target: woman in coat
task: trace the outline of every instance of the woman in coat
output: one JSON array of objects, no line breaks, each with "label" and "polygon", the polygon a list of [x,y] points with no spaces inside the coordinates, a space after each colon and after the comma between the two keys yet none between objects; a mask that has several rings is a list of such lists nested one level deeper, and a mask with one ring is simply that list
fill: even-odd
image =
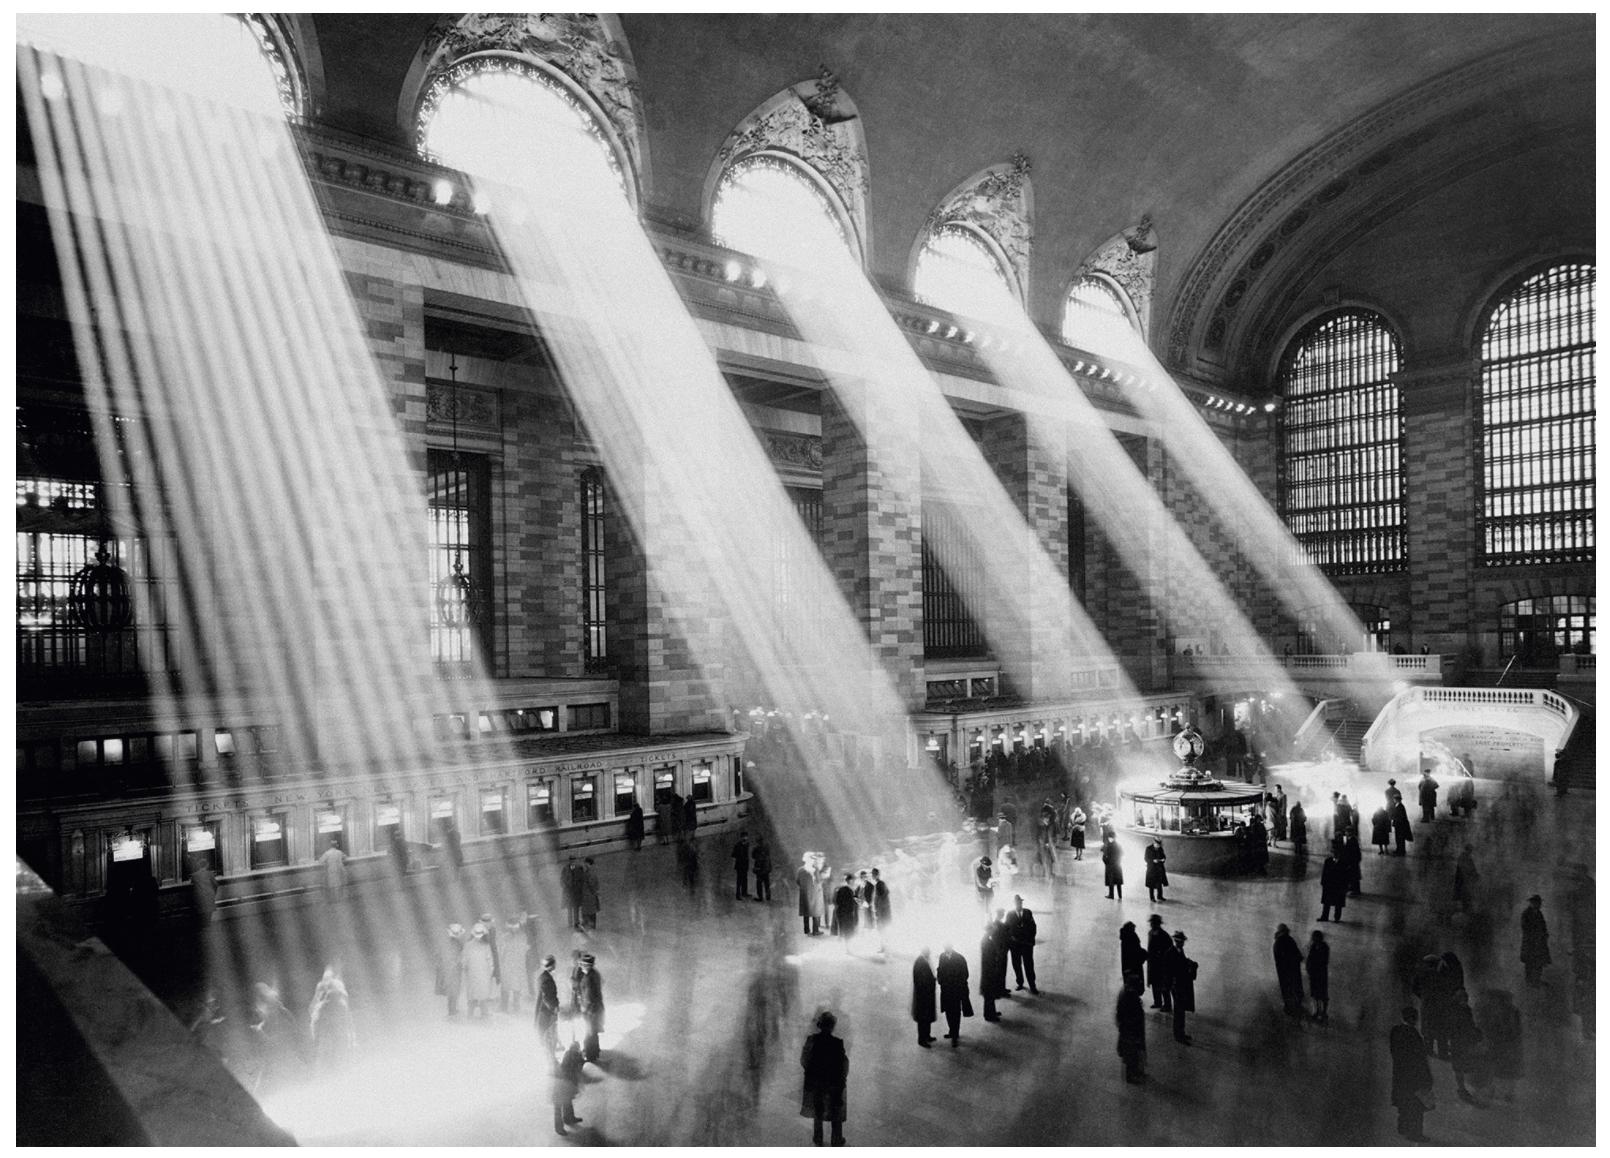
[{"label": "woman in coat", "polygon": [[492,948],[487,939],[488,931],[484,924],[477,922],[472,926],[470,940],[464,944],[462,962],[464,988],[469,1015],[485,1017],[494,996],[496,975]]},{"label": "woman in coat", "polygon": [[1126,977],[1131,974],[1140,974],[1148,955],[1140,941],[1133,922],[1125,922],[1121,927],[1119,933],[1121,977]]},{"label": "woman in coat", "polygon": [[1311,935],[1310,947],[1305,966],[1308,975],[1310,996],[1315,1004],[1312,1020],[1322,1024],[1328,1022],[1328,974],[1330,947],[1322,932],[1314,930]]},{"label": "woman in coat", "polygon": [[1164,901],[1163,890],[1168,883],[1165,864],[1166,854],[1161,837],[1156,835],[1144,851],[1145,869],[1145,883],[1151,900],[1158,902]]},{"label": "woman in coat", "polygon": [[831,1123],[831,1141],[834,1146],[844,1145],[843,1126],[846,1115],[846,1098],[848,1059],[843,1042],[832,1034],[837,1020],[831,1012],[824,1011],[816,1020],[817,1032],[807,1038],[800,1057],[804,1076],[800,1114],[813,1120],[813,1140],[816,1145],[822,1145],[822,1125],[825,1120]]},{"label": "woman in coat", "polygon": [[930,950],[925,947],[919,953],[913,967],[913,994],[910,1014],[917,1025],[919,1047],[929,1048],[934,1039],[931,1030],[936,1017],[936,978],[930,962]]},{"label": "woman in coat", "polygon": [[1306,858],[1308,836],[1306,814],[1300,802],[1295,802],[1291,807],[1289,815],[1289,824],[1291,837],[1296,855],[1300,858]]},{"label": "woman in coat", "polygon": [[1075,806],[1072,811],[1070,822],[1070,846],[1074,850],[1075,860],[1082,860],[1085,847],[1085,832],[1087,820],[1085,814],[1081,808]]},{"label": "woman in coat", "polygon": [[1391,838],[1392,823],[1390,814],[1387,808],[1384,806],[1376,810],[1371,819],[1372,833],[1371,838],[1372,844],[1378,849],[1378,856],[1387,854]]},{"label": "woman in coat", "polygon": [[1102,860],[1105,867],[1104,882],[1107,888],[1107,899],[1113,899],[1116,888],[1118,900],[1122,898],[1123,874],[1121,863],[1122,850],[1118,843],[1116,835],[1104,835],[1103,841]]}]

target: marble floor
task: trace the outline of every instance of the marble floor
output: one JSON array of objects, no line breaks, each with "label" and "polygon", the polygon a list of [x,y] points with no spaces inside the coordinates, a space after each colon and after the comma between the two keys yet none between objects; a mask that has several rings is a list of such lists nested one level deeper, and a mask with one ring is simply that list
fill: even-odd
[{"label": "marble floor", "polygon": [[[1436,1106],[1425,1126],[1433,1142],[1457,1145],[1591,1144],[1595,1133],[1595,1046],[1572,997],[1572,951],[1592,939],[1595,794],[1533,795],[1501,803],[1497,785],[1482,784],[1484,806],[1470,822],[1441,815],[1404,859],[1365,852],[1363,888],[1339,924],[1317,925],[1319,864],[1277,846],[1267,876],[1224,880],[1176,874],[1164,904],[1148,903],[1136,856],[1123,900],[1106,900],[1099,861],[1061,850],[1056,881],[1022,875],[1017,890],[1037,915],[1039,996],[1015,993],[997,1024],[965,1020],[960,1048],[918,1049],[908,1010],[914,949],[952,939],[977,976],[979,912],[963,891],[926,907],[899,895],[887,952],[801,935],[791,874],[800,848],[825,848],[835,866],[856,862],[824,832],[777,831],[776,897],[769,905],[732,898],[731,832],[703,834],[700,883],[684,888],[668,846],[598,857],[602,909],[595,932],[554,932],[543,947],[566,961],[574,945],[596,954],[608,1008],[601,1063],[587,1067],[576,1110],[585,1121],[563,1140],[552,1132],[547,1072],[528,1011],[451,1021],[434,989],[433,939],[446,922],[533,908],[531,875],[499,862],[369,886],[336,905],[316,903],[289,912],[232,914],[200,932],[174,928],[126,953],[148,983],[187,1020],[208,985],[223,994],[222,1021],[202,1030],[238,1072],[254,1075],[239,993],[253,980],[272,980],[301,1018],[322,965],[338,960],[352,992],[357,1060],[335,1073],[299,1066],[264,1077],[258,1091],[271,1116],[305,1144],[551,1145],[809,1145],[811,1124],[800,1116],[800,1047],[817,1009],[834,1009],[851,1058],[846,1135],[851,1145],[1397,1145],[1386,1037],[1408,995],[1408,972],[1425,953],[1458,952],[1479,1021],[1486,990],[1508,989],[1522,1014],[1526,1072],[1509,1101],[1490,1090],[1461,1102],[1447,1061],[1432,1060]],[[1133,920],[1143,934],[1152,911],[1187,936],[1200,970],[1191,1047],[1175,1044],[1161,1013],[1148,1013],[1148,1083],[1126,1085],[1114,1046],[1119,924]],[[1283,1016],[1270,950],[1275,926],[1284,921],[1304,947],[1313,928],[1324,928],[1332,946],[1330,1023],[1322,1027]],[[1520,910],[1530,893],[1542,894],[1555,958],[1540,989],[1525,986],[1518,957]],[[1457,912],[1450,897],[1455,855],[1469,841],[1483,875],[1475,913]]]}]

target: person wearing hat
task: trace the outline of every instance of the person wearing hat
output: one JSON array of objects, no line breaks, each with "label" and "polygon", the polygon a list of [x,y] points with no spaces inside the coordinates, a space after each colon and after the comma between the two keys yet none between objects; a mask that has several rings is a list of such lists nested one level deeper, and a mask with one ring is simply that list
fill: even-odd
[{"label": "person wearing hat", "polygon": [[1528,907],[1521,913],[1521,942],[1520,955],[1524,968],[1526,985],[1540,986],[1542,969],[1552,961],[1548,943],[1549,937],[1546,920],[1541,910],[1542,897],[1535,894],[1528,898]]},{"label": "person wearing hat", "polygon": [[1389,1036],[1389,1046],[1392,1063],[1391,1095],[1393,1104],[1398,1110],[1397,1130],[1399,1134],[1410,1141],[1426,1142],[1423,1125],[1426,1112],[1432,1107],[1433,1080],[1429,1064],[1426,1044],[1418,1029],[1418,1014],[1412,1005],[1402,1008],[1400,1024],[1393,1027]]},{"label": "person wearing hat", "polygon": [[1311,939],[1305,965],[1309,980],[1309,994],[1314,1002],[1314,1011],[1310,1019],[1323,1025],[1328,1022],[1328,978],[1330,947],[1321,931],[1315,930],[1311,934]]},{"label": "person wearing hat", "polygon": [[540,1040],[546,1048],[548,1057],[552,1058],[557,1048],[557,1025],[560,1009],[559,997],[554,973],[557,958],[550,954],[542,957],[541,970],[538,978],[535,1002],[535,1024]]},{"label": "person wearing hat", "polygon": [[1277,973],[1277,979],[1286,1015],[1299,1018],[1303,1013],[1303,992],[1301,968],[1304,958],[1286,923],[1278,924],[1273,944],[1273,956]]},{"label": "person wearing hat", "polygon": [[959,1046],[959,1031],[962,1018],[973,1014],[968,988],[969,972],[965,958],[947,942],[938,960],[935,975],[939,988],[939,1004],[947,1024],[947,1037],[955,1049]]},{"label": "person wearing hat", "polygon": [[600,1054],[599,1037],[604,1028],[604,1014],[605,1010],[601,976],[596,968],[594,954],[582,953],[580,960],[580,973],[574,982],[573,1005],[576,1012],[584,1021],[586,1029],[582,1045],[584,1062],[596,1062]]},{"label": "person wearing hat", "polygon": [[555,1133],[562,1136],[567,1134],[566,1126],[580,1124],[583,1120],[574,1113],[574,1100],[580,1091],[583,1058],[581,1050],[575,1041],[571,1041],[562,1057],[556,1060],[553,1066],[551,1084],[551,1099],[553,1107]]},{"label": "person wearing hat", "polygon": [[1021,895],[1014,895],[1014,908],[1007,911],[1003,921],[1016,990],[1024,990],[1026,978],[1028,990],[1037,995],[1034,949],[1037,939],[1037,926],[1032,910],[1025,908]]},{"label": "person wearing hat", "polygon": [[1147,978],[1152,994],[1151,1008],[1172,1012],[1172,998],[1169,975],[1174,950],[1172,940],[1159,915],[1153,914],[1149,919],[1149,930],[1146,947]]},{"label": "person wearing hat", "polygon": [[843,1041],[832,1034],[837,1020],[830,1011],[823,1011],[817,1018],[815,1024],[817,1032],[807,1037],[800,1057],[804,1073],[800,1115],[813,1119],[813,1144],[823,1145],[822,1128],[824,1120],[831,1122],[831,1145],[836,1146],[846,1145],[842,1127],[846,1116],[846,1094],[848,1070],[848,1060]]},{"label": "person wearing hat", "polygon": [[975,860],[972,867],[974,884],[978,898],[986,913],[991,910],[994,893],[994,872],[992,859],[984,854]]},{"label": "person wearing hat", "polygon": [[520,1013],[522,999],[530,993],[530,977],[526,962],[527,946],[520,917],[511,917],[506,920],[504,942],[498,957],[501,1012]]},{"label": "person wearing hat", "polygon": [[1131,974],[1125,977],[1116,1007],[1116,1020],[1118,1031],[1117,1051],[1124,1063],[1126,1083],[1142,1083],[1146,1077],[1144,1065],[1146,1051],[1145,1038],[1145,1017],[1140,998],[1142,983],[1139,974]]},{"label": "person wearing hat", "polygon": [[470,929],[470,939],[464,944],[463,961],[464,990],[470,1017],[486,1017],[496,991],[496,968],[494,954],[488,939],[489,933],[487,924],[477,921]]},{"label": "person wearing hat", "polygon": [[1107,889],[1107,899],[1114,899],[1114,890],[1117,889],[1117,899],[1122,899],[1122,889],[1124,881],[1122,866],[1122,851],[1115,834],[1104,831],[1101,857],[1104,865],[1104,882]]},{"label": "person wearing hat", "polygon": [[1173,1032],[1176,1041],[1189,1045],[1193,1039],[1185,1032],[1186,1024],[1185,1014],[1194,1011],[1194,982],[1197,976],[1198,964],[1187,956],[1185,949],[1187,938],[1183,930],[1173,933],[1174,955],[1169,973],[1173,1003]]},{"label": "person wearing hat", "polygon": [[447,925],[447,943],[439,947],[435,988],[437,994],[447,998],[447,1013],[450,1018],[457,1016],[459,999],[463,989],[463,951],[468,937],[463,926],[457,922]]}]

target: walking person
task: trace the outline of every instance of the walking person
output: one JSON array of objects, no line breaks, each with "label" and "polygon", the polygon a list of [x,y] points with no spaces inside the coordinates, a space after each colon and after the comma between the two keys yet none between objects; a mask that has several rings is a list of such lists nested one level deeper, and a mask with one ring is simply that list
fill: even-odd
[{"label": "walking person", "polygon": [[519,919],[511,917],[505,922],[505,935],[499,955],[500,1005],[503,1012],[520,1013],[522,997],[529,994],[529,973],[527,969],[527,942]]},{"label": "walking person", "polygon": [[989,856],[985,855],[975,859],[972,866],[972,875],[975,891],[978,899],[987,915],[991,909],[994,897],[995,881],[992,861]]},{"label": "walking person", "polygon": [[1140,973],[1149,953],[1141,946],[1134,922],[1125,922],[1119,929],[1120,971],[1121,978],[1131,973]]},{"label": "walking person", "polygon": [[946,1037],[951,1041],[953,1049],[959,1046],[959,1034],[962,1017],[973,1015],[969,992],[969,969],[964,957],[953,949],[952,945],[947,942],[940,956],[936,970],[936,978],[939,987],[940,1009],[945,1016],[947,1027]]},{"label": "walking person", "polygon": [[1318,920],[1323,921],[1331,920],[1331,912],[1335,912],[1334,920],[1340,923],[1342,911],[1345,907],[1347,898],[1347,879],[1345,870],[1336,855],[1333,853],[1327,856],[1321,871],[1321,890],[1322,912]]},{"label": "walking person", "polygon": [[911,1016],[917,1025],[918,1045],[924,1048],[930,1048],[934,1040],[931,1031],[936,1018],[936,978],[930,960],[930,950],[925,947],[920,950],[913,967],[913,993],[911,1007]]},{"label": "walking person", "polygon": [[1309,980],[1309,994],[1314,1003],[1314,1011],[1310,1018],[1320,1024],[1328,1024],[1328,975],[1330,947],[1321,931],[1315,930],[1311,934],[1310,946],[1305,965]]},{"label": "walking person", "polygon": [[1165,864],[1166,855],[1161,836],[1156,836],[1144,851],[1145,869],[1145,882],[1151,902],[1160,902],[1164,901],[1163,890],[1168,883]]},{"label": "walking person", "polygon": [[1289,1017],[1298,1018],[1304,1014],[1303,1003],[1302,966],[1304,958],[1287,925],[1283,924],[1278,925],[1273,945],[1273,956],[1277,973],[1277,978],[1285,1012]]},{"label": "walking person", "polygon": [[583,1120],[574,1113],[574,1099],[579,1095],[583,1062],[582,1052],[578,1043],[572,1040],[562,1056],[552,1062],[551,1095],[555,1133],[562,1136],[567,1134],[566,1126],[580,1124]]},{"label": "walking person", "polygon": [[1025,908],[1021,895],[1014,895],[1014,910],[1007,912],[1004,923],[1016,990],[1024,990],[1026,980],[1029,993],[1037,995],[1034,955],[1034,949],[1037,939],[1037,925],[1032,911]]},{"label": "walking person", "polygon": [[1122,888],[1124,881],[1122,867],[1122,851],[1115,834],[1103,834],[1102,860],[1105,867],[1104,876],[1108,899],[1113,899],[1115,888],[1117,892],[1117,899],[1122,899]]},{"label": "walking person", "polygon": [[1185,951],[1186,935],[1183,931],[1177,931],[1173,934],[1174,952],[1169,971],[1173,1003],[1173,1026],[1174,1040],[1188,1046],[1194,1040],[1186,1031],[1186,1014],[1194,1011],[1194,984],[1198,971],[1198,963],[1188,957]]},{"label": "walking person", "polygon": [[1355,896],[1361,895],[1362,867],[1362,850],[1356,830],[1350,830],[1342,839],[1338,857],[1343,867],[1347,882],[1347,888],[1350,895]]},{"label": "walking person", "polygon": [[751,867],[754,877],[754,900],[768,903],[771,899],[771,883],[772,863],[770,850],[763,835],[757,835],[752,848]]},{"label": "walking person", "polygon": [[844,883],[835,891],[833,904],[834,912],[834,926],[846,954],[851,953],[851,943],[857,931],[859,903],[854,874],[846,873],[844,877]]},{"label": "walking person", "polygon": [[731,853],[735,877],[735,899],[745,899],[749,896],[748,881],[750,871],[751,853],[746,831],[741,829]]},{"label": "walking person", "polygon": [[1142,981],[1137,973],[1125,977],[1117,1002],[1115,1019],[1118,1031],[1117,1051],[1124,1064],[1126,1083],[1142,1083],[1146,1077],[1144,1066],[1146,1052],[1145,1037],[1145,1015],[1141,1002]]},{"label": "walking person", "polygon": [[1549,934],[1546,920],[1542,912],[1542,897],[1534,894],[1528,900],[1528,906],[1521,914],[1521,943],[1520,956],[1524,967],[1526,984],[1533,987],[1540,986],[1542,970],[1552,962],[1549,947]]},{"label": "walking person", "polygon": [[1003,912],[998,911],[994,916],[986,920],[980,951],[980,993],[983,1000],[984,1020],[993,1022],[1001,1020],[996,1001],[1007,996],[1006,975],[1008,956]]},{"label": "walking person", "polygon": [[844,1146],[843,1126],[846,1116],[846,1096],[848,1069],[848,1058],[843,1042],[832,1034],[837,1020],[831,1012],[825,1011],[816,1018],[816,1032],[807,1038],[801,1054],[801,1063],[804,1076],[800,1115],[813,1120],[813,1144],[823,1145],[823,1121],[831,1124],[831,1145]]},{"label": "walking person", "polygon": [[571,928],[578,930],[582,929],[582,899],[585,886],[585,870],[573,854],[568,858],[564,873],[563,884],[567,916]]},{"label": "walking person", "polygon": [[1290,831],[1295,853],[1299,859],[1306,859],[1307,853],[1308,834],[1306,813],[1300,801],[1292,803],[1289,817]]},{"label": "walking person", "polygon": [[1455,1078],[1457,1095],[1467,1103],[1474,1100],[1466,1084],[1466,1076],[1477,1066],[1482,1035],[1469,1004],[1467,990],[1460,988],[1453,992],[1446,1013],[1446,1026],[1449,1044],[1449,1057]]},{"label": "walking person", "polygon": [[1172,999],[1169,972],[1174,945],[1159,915],[1153,914],[1149,919],[1149,929],[1145,953],[1146,957],[1147,978],[1152,994],[1151,1008],[1172,1012]]},{"label": "walking person", "polygon": [[1392,1103],[1398,1110],[1397,1131],[1405,1139],[1416,1142],[1429,1141],[1424,1132],[1424,1116],[1432,1106],[1431,1095],[1433,1084],[1425,1042],[1417,1028],[1418,1014],[1412,1006],[1402,1008],[1401,1023],[1392,1029],[1388,1040],[1392,1064]]},{"label": "walking person", "polygon": [[470,938],[463,946],[463,983],[469,1017],[484,1019],[488,1014],[497,983],[497,968],[486,925],[478,921],[471,927]]}]

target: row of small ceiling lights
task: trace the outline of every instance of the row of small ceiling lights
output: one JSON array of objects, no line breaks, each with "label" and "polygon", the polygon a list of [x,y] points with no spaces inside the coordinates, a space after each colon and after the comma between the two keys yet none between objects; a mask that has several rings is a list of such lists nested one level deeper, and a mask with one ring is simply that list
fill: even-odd
[{"label": "row of small ceiling lights", "polygon": [[[1258,408],[1255,404],[1242,403],[1227,398],[1211,395],[1206,400],[1204,405],[1209,408],[1220,409],[1239,414],[1255,413]],[[1273,413],[1278,405],[1273,401],[1264,402],[1262,409],[1266,412]]]}]

